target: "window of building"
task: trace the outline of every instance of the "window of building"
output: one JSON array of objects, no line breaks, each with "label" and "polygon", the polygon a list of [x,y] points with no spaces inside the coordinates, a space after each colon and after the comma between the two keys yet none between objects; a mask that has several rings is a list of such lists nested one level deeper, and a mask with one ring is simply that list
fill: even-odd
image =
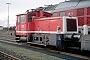
[{"label": "window of building", "polygon": [[65,16],[65,12],[60,12],[60,16],[62,17]]},{"label": "window of building", "polygon": [[57,13],[53,13],[53,17],[58,17],[58,14]]},{"label": "window of building", "polygon": [[81,9],[77,9],[77,16],[83,16],[84,14],[84,8],[79,8]]}]

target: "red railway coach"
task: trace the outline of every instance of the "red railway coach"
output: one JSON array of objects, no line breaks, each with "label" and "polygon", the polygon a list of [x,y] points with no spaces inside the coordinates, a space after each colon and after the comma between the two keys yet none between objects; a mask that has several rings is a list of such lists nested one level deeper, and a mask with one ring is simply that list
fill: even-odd
[{"label": "red railway coach", "polygon": [[62,42],[62,41],[65,41],[62,39],[66,38],[67,35],[72,35],[74,33],[78,33],[78,19],[75,17],[65,17],[67,16],[61,17],[52,17],[52,14],[47,12],[41,11],[30,11],[32,12],[28,12],[25,14],[21,14],[17,15],[16,30],[16,40],[23,41],[28,43],[41,45],[48,46],[55,46],[60,49],[64,46],[68,45],[67,44],[66,41],[64,45]]}]

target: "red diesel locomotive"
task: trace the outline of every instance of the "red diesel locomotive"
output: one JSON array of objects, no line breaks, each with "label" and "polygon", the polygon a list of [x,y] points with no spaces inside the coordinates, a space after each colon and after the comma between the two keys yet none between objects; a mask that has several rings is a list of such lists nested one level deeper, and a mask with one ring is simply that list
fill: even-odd
[{"label": "red diesel locomotive", "polygon": [[[59,17],[52,17],[52,14],[47,12],[41,11],[30,11],[32,12],[28,12],[25,14],[21,14],[17,15],[16,30],[16,40],[23,41],[28,43],[41,45],[46,46],[55,46],[60,49],[62,49],[62,47],[67,46],[68,42],[66,42],[67,35],[73,35],[73,33],[78,33],[78,19],[75,17],[65,17],[67,16]],[[65,45],[64,43],[65,41]],[[63,40],[64,39],[66,40]]]},{"label": "red diesel locomotive", "polygon": [[[31,11],[30,13],[28,10],[26,14],[19,14],[17,15],[16,28],[16,40],[19,41],[23,41],[27,43],[34,44],[36,44],[46,46],[50,46],[50,47],[54,46],[58,48],[58,49],[62,49],[70,47],[71,49],[71,47],[78,48],[82,50],[86,50],[90,51],[90,23],[90,0],[69,0],[71,1],[67,1],[54,5],[50,5],[47,7],[42,7],[44,8],[40,7],[39,9],[34,9],[37,11]],[[52,12],[52,15],[51,13],[47,13],[50,12]],[[47,11],[47,12],[43,12],[46,11]]]}]

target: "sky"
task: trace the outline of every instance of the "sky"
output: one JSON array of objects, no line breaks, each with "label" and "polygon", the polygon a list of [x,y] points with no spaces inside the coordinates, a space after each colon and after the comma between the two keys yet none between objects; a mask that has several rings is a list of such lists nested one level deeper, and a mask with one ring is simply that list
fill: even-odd
[{"label": "sky", "polygon": [[31,9],[32,9],[46,5],[55,4],[57,4],[61,2],[64,2],[66,0],[1,0],[0,3],[0,25],[6,27],[8,26],[7,22],[8,20],[8,5],[5,3],[11,3],[11,5],[9,5],[9,25],[11,26],[15,26],[16,24],[16,15],[19,14],[25,13],[26,10]]}]

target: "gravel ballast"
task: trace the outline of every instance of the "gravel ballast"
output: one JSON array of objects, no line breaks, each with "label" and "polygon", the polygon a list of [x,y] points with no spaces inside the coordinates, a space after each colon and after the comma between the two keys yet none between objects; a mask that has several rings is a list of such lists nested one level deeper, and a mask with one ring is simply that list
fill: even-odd
[{"label": "gravel ballast", "polygon": [[55,56],[48,55],[43,53],[40,53],[40,52],[27,49],[14,46],[9,45],[2,43],[0,43],[0,50],[1,50],[12,55],[16,56],[16,57],[21,59],[22,60],[64,60],[66,59],[59,58]]}]

